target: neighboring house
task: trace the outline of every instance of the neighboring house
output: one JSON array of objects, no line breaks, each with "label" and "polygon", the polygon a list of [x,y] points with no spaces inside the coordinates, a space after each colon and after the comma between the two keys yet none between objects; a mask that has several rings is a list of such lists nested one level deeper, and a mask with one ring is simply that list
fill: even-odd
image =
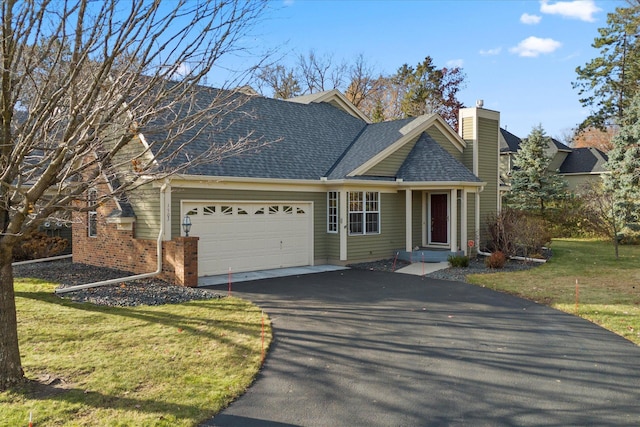
[{"label": "neighboring house", "polygon": [[[454,252],[482,246],[484,219],[498,210],[498,163],[499,113],[481,108],[467,108],[460,111],[461,134],[457,134],[440,116],[433,115],[373,124],[339,92],[335,90],[289,100],[279,100],[247,95],[246,101],[226,127],[206,137],[206,132],[185,149],[185,157],[220,141],[232,140],[250,133],[272,143],[254,152],[194,166],[165,181],[152,183],[121,199],[101,206],[96,212],[75,215],[73,262],[117,268],[141,274],[156,269],[156,243],[162,241],[162,272],[166,279],[194,287],[199,276],[317,264],[341,264],[390,258],[400,251],[411,252],[416,246]],[[186,214],[193,224],[187,238],[180,225]],[[198,94],[204,106],[213,89],[203,88]],[[179,162],[178,156],[168,161]]]},{"label": "neighboring house", "polygon": [[[572,148],[552,138],[545,153],[551,160],[548,169],[557,172],[566,179],[570,190],[575,190],[593,180],[600,179],[601,175],[606,172],[604,165],[608,159],[605,153],[595,148]],[[500,167],[501,191],[505,192],[509,190],[510,175],[522,140],[518,137],[504,129],[500,129]]]}]

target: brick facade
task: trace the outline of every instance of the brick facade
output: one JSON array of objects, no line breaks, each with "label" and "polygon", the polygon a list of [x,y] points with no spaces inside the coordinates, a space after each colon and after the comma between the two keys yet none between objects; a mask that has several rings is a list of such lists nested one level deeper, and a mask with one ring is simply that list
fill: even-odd
[{"label": "brick facade", "polygon": [[[117,207],[114,201],[110,201],[98,208],[97,237],[88,237],[88,213],[74,213],[73,222],[73,262],[117,269],[137,274],[151,273],[157,269],[157,240],[141,239],[135,239],[135,222],[131,230],[119,229],[117,224],[107,222],[105,216]],[[177,237],[170,241],[164,241],[162,250],[163,260],[160,278],[169,282],[185,286],[197,286],[198,278],[198,237]]]}]

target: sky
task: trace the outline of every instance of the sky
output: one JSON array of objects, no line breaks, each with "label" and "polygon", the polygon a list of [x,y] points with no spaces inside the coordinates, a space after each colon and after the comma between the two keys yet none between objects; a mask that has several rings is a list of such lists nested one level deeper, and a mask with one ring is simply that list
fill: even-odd
[{"label": "sky", "polygon": [[575,69],[598,56],[599,52],[591,46],[599,28],[605,27],[607,14],[626,4],[623,0],[550,1],[520,0],[485,1],[478,0],[424,1],[386,1],[272,0],[252,42],[269,49],[276,48],[285,63],[293,64],[295,55],[313,50],[318,55],[331,55],[335,60],[350,63],[361,53],[374,70],[383,74],[392,74],[403,64],[416,65],[430,55],[438,67],[461,66],[466,75],[466,87],[457,97],[467,106],[474,106],[479,99],[484,100],[484,108],[501,112],[501,126],[519,137],[526,137],[534,126],[542,125],[547,134],[561,140],[588,115],[588,110],[581,107],[577,90],[571,87],[577,76]]}]

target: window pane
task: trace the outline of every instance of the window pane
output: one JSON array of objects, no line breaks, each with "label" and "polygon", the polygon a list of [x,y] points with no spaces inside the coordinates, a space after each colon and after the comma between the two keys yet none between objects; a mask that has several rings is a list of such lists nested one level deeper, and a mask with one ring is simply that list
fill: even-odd
[{"label": "window pane", "polygon": [[366,233],[375,233],[379,232],[379,214],[377,213],[367,213],[366,216]]},{"label": "window pane", "polygon": [[88,236],[91,237],[96,237],[97,235],[97,213],[94,211],[88,213]]},{"label": "window pane", "polygon": [[349,216],[349,230],[351,234],[362,234],[363,232],[363,214],[361,213],[350,213]]}]

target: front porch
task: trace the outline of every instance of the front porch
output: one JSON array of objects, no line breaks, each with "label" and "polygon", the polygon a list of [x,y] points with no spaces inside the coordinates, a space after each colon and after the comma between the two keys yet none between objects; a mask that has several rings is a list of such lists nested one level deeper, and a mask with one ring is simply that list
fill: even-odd
[{"label": "front porch", "polygon": [[414,187],[405,189],[405,249],[397,251],[399,259],[410,262],[446,262],[450,255],[467,255],[469,248],[469,240],[477,240],[473,236],[477,235],[477,221],[475,220],[478,215],[476,199],[477,193],[475,188],[462,187],[456,188],[427,188]]},{"label": "front porch", "polygon": [[401,250],[396,251],[397,258],[400,260],[411,263],[434,263],[447,262],[450,256],[461,256],[465,255],[463,251],[453,251],[445,249],[423,248],[419,248],[411,251]]}]

